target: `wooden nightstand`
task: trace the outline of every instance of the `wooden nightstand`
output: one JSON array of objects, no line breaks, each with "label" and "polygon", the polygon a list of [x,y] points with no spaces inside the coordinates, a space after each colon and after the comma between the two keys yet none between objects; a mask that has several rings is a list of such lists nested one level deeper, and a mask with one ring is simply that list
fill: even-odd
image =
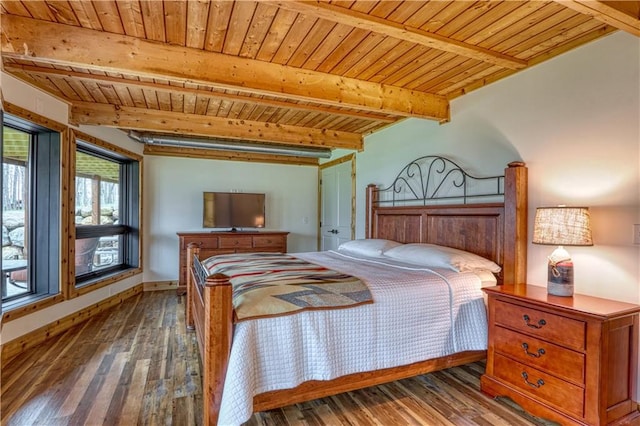
[{"label": "wooden nightstand", "polygon": [[481,390],[492,396],[508,396],[532,414],[565,424],[594,425],[617,424],[640,424],[640,414],[633,399],[636,384],[638,348],[638,320],[640,306],[577,294],[572,297],[549,296],[545,287],[523,285],[496,286],[484,289],[488,296],[489,339],[486,371],[481,380]]}]

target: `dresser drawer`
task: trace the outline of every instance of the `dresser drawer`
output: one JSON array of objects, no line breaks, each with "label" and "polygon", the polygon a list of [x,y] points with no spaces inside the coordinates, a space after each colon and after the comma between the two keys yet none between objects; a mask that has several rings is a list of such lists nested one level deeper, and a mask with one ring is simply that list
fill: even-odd
[{"label": "dresser drawer", "polygon": [[564,381],[541,371],[498,354],[496,354],[494,360],[494,376],[515,387],[537,400],[544,401],[567,413],[578,417],[582,417],[584,412],[584,389],[578,386]]},{"label": "dresser drawer", "polygon": [[585,378],[585,355],[581,353],[551,343],[498,326],[493,329],[493,339],[495,351],[502,353],[523,363],[550,373],[564,379],[569,380],[579,385],[583,385]]},{"label": "dresser drawer", "polygon": [[219,248],[252,248],[252,236],[235,236],[233,237],[221,237],[219,241]]},{"label": "dresser drawer", "polygon": [[253,247],[258,249],[265,248],[277,248],[282,249],[284,246],[284,238],[281,236],[253,236]]},{"label": "dresser drawer", "polygon": [[186,251],[190,243],[195,243],[201,248],[209,248],[213,249],[218,248],[218,237],[214,235],[199,235],[201,236],[196,236],[188,238],[184,238],[181,242],[185,245],[180,247],[181,249]]},{"label": "dresser drawer", "polygon": [[578,350],[585,350],[585,345],[586,334],[585,332],[586,326],[585,322],[542,311],[532,308],[509,303],[501,300],[496,300],[494,315],[497,324],[523,332],[540,338],[549,341],[561,344],[567,347]]}]

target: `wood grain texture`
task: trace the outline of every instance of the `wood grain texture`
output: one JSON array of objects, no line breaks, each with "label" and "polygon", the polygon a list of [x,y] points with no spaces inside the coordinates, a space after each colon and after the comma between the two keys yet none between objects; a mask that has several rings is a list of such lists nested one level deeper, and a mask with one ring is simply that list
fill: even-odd
[{"label": "wood grain texture", "polygon": [[[202,389],[199,358],[195,334],[186,331],[184,320],[185,298],[170,291],[156,291],[137,295],[42,344],[24,351],[20,356],[2,365],[1,423],[8,426],[41,425],[110,425],[159,424],[202,425]],[[335,426],[346,425],[467,425],[526,426],[547,424],[502,401],[489,398],[479,390],[479,377],[484,371],[484,363],[478,362],[442,371],[255,414],[246,425],[295,425],[306,424]]]}]

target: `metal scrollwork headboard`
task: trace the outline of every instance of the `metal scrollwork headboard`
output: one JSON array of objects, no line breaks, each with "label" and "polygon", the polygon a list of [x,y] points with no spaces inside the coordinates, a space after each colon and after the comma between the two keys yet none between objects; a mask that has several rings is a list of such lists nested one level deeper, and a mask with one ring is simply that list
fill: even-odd
[{"label": "metal scrollwork headboard", "polygon": [[466,204],[474,200],[491,201],[504,195],[504,176],[476,177],[469,174],[453,161],[441,156],[423,156],[412,161],[405,166],[397,176],[392,184],[388,188],[377,189],[377,201],[378,205],[384,204],[393,206],[404,205],[425,205],[438,202],[438,200],[445,200],[449,203],[458,201],[462,204]]}]

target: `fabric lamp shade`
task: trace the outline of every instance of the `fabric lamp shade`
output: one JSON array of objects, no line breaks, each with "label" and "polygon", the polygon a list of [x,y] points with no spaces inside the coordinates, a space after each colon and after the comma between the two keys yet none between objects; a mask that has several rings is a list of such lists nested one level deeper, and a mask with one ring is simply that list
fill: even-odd
[{"label": "fabric lamp shade", "polygon": [[587,207],[542,207],[537,209],[534,224],[533,243],[538,244],[572,246],[588,246],[593,245],[590,222],[590,215]]},{"label": "fabric lamp shade", "polygon": [[572,296],[574,291],[573,274],[573,263],[568,252],[561,246],[593,246],[589,211],[587,207],[545,207],[537,208],[534,223],[533,244],[556,245],[560,246],[549,256],[548,271],[548,294],[560,296]]}]

